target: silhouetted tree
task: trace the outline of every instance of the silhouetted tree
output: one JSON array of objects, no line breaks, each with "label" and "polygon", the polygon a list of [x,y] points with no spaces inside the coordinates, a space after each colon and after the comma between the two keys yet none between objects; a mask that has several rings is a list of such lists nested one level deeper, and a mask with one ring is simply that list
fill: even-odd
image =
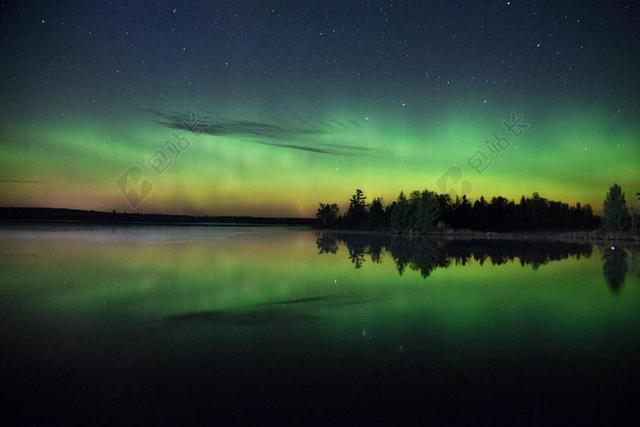
[{"label": "silhouetted tree", "polygon": [[436,194],[426,190],[422,192],[417,200],[415,211],[415,216],[414,227],[417,231],[426,232],[431,230],[439,215],[439,203]]},{"label": "silhouetted tree", "polygon": [[337,204],[330,204],[320,203],[318,209],[316,213],[316,217],[318,220],[321,227],[324,228],[335,227],[337,223],[338,217],[339,208]]},{"label": "silhouetted tree", "polygon": [[448,194],[438,194],[439,212],[439,217],[441,221],[445,224],[451,224],[452,212],[452,207],[451,196]]},{"label": "silhouetted tree", "polygon": [[381,198],[375,198],[372,202],[369,208],[369,228],[373,230],[382,229],[386,227],[385,220],[385,213]]},{"label": "silhouetted tree", "polygon": [[613,184],[610,188],[604,203],[604,209],[603,228],[607,231],[624,231],[630,226],[630,218],[623,190],[618,184]]},{"label": "silhouetted tree", "polygon": [[415,190],[410,193],[409,198],[408,220],[408,224],[407,229],[410,230],[417,230],[417,209],[418,205],[421,195],[420,191]]},{"label": "silhouetted tree", "polygon": [[472,206],[470,202],[464,194],[460,200],[457,196],[454,203],[453,208],[453,212],[451,221],[451,225],[456,228],[472,228],[473,217],[472,212]]},{"label": "silhouetted tree", "polygon": [[366,198],[362,190],[357,189],[355,194],[350,198],[348,210],[345,219],[348,225],[352,228],[364,228],[367,224],[367,209]]},{"label": "silhouetted tree", "polygon": [[395,231],[400,232],[405,231],[409,227],[410,221],[409,215],[410,211],[409,203],[406,197],[402,191],[397,200],[394,204],[391,210],[390,223],[391,229]]}]

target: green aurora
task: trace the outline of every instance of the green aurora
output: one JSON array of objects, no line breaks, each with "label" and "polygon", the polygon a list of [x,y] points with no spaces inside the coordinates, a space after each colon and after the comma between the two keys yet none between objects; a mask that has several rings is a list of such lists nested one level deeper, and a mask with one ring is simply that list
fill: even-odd
[{"label": "green aurora", "polygon": [[[590,112],[538,115],[522,114],[531,126],[480,173],[469,165],[468,158],[479,150],[487,152],[485,143],[509,116],[509,111],[489,111],[485,113],[445,114],[421,121],[406,114],[365,110],[316,114],[323,133],[300,141],[311,145],[333,140],[370,149],[347,156],[316,153],[258,144],[241,135],[217,136],[169,129],[156,123],[148,114],[131,108],[130,116],[108,119],[97,117],[47,117],[35,122],[6,127],[0,167],[4,179],[0,202],[3,206],[42,206],[105,210],[132,211],[115,182],[129,167],[139,165],[152,184],[152,190],[137,211],[201,214],[243,214],[277,216],[311,216],[318,201],[344,201],[355,188],[361,188],[369,195],[391,200],[401,191],[426,188],[440,191],[437,180],[451,167],[459,167],[471,185],[468,197],[503,195],[514,199],[537,192],[548,198],[570,202],[590,203],[598,213],[601,209],[601,201],[610,183],[619,182],[628,193],[637,191],[640,174],[637,162],[640,157],[640,128],[612,114]],[[160,174],[149,165],[148,159],[175,135],[188,140],[189,146]],[[256,120],[271,121],[255,114]]]},{"label": "green aurora", "polygon": [[[27,5],[3,5],[0,33],[6,67],[0,70],[0,182],[0,206],[34,206],[106,210],[223,215],[312,216],[319,202],[342,202],[359,187],[371,198],[395,199],[400,191],[427,189],[442,192],[438,181],[451,167],[462,169],[463,177],[443,190],[467,193],[471,199],[501,195],[515,199],[537,192],[550,199],[591,204],[598,213],[608,186],[617,181],[631,198],[640,188],[640,97],[636,7],[609,8],[597,2],[563,3],[487,2],[464,8],[446,3],[323,2],[208,2],[192,8],[162,1],[131,8],[128,3],[58,4],[28,0]],[[514,112],[531,125],[480,174],[468,165],[470,159]],[[129,167],[141,167],[152,189],[141,204],[127,202],[116,183]],[[148,162],[175,134],[190,143],[159,175]],[[185,115],[192,113],[214,125],[214,132],[195,134],[167,125],[166,114]]]}]

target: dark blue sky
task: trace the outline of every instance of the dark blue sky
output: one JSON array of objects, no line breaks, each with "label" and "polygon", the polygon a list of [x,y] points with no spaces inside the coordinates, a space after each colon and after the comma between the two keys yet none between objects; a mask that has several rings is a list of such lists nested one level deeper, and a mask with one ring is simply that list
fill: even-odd
[{"label": "dark blue sky", "polygon": [[638,112],[640,78],[638,74],[640,7],[637,2],[556,1],[444,1],[296,1],[212,1],[208,2],[136,1],[72,2],[46,1],[1,2],[3,61],[2,78],[3,105],[9,110],[37,105],[64,104],[64,97],[80,103],[107,98],[136,103],[143,97],[175,97],[208,106],[211,95],[240,97],[245,100],[286,102],[292,96],[304,103],[327,97],[384,104],[389,94],[415,103],[453,102],[469,91],[491,100],[529,97],[531,103],[563,103],[573,99],[611,103]]}]

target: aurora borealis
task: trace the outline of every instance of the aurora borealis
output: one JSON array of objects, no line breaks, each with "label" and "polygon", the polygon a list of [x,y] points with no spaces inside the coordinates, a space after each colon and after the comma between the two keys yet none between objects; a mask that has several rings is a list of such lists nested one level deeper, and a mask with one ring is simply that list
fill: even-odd
[{"label": "aurora borealis", "polygon": [[[39,206],[133,211],[115,183],[130,166],[140,167],[153,189],[135,211],[226,215],[311,216],[319,201],[343,201],[357,187],[369,195],[393,199],[399,191],[428,188],[439,192],[438,181],[451,166],[461,168],[469,197],[501,195],[514,198],[535,192],[559,201],[591,203],[598,213],[608,186],[617,181],[629,195],[640,191],[640,107],[639,42],[640,6],[632,2],[526,2],[230,1],[189,2],[161,1],[51,2],[0,2],[3,67],[0,71],[0,147],[0,206]],[[514,112],[532,125],[479,174],[467,162]],[[149,160],[176,138],[188,143],[158,171]],[[207,131],[194,133],[175,125],[184,117],[194,117]]]}]

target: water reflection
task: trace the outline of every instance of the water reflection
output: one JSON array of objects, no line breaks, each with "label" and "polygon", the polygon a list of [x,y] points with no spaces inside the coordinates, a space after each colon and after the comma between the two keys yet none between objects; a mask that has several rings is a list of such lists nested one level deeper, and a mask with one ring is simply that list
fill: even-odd
[{"label": "water reflection", "polygon": [[619,292],[623,285],[627,274],[629,270],[629,265],[627,260],[628,256],[625,250],[612,246],[603,252],[602,260],[603,268],[603,275],[607,283],[613,292],[615,293]]},{"label": "water reflection", "polygon": [[591,244],[585,243],[555,242],[539,240],[443,240],[424,238],[408,238],[400,236],[326,232],[320,232],[315,236],[319,254],[337,253],[341,244],[346,247],[350,260],[358,270],[365,263],[367,254],[372,263],[381,263],[382,253],[388,253],[396,265],[397,271],[401,276],[407,268],[419,272],[423,278],[427,278],[436,267],[445,268],[453,264],[464,265],[472,259],[482,265],[487,261],[494,265],[500,265],[518,259],[522,266],[530,265],[534,270],[547,263],[573,257],[591,257],[593,248]]},{"label": "water reflection", "polygon": [[[637,413],[640,346],[640,260],[637,249],[540,241],[436,240],[326,232],[318,234],[302,229],[222,227],[134,227],[83,229],[67,226],[35,230],[29,228],[0,230],[0,373],[9,405],[19,422],[3,424],[101,424],[107,419],[126,424],[153,412],[157,424],[189,424],[188,414],[214,414],[219,424],[276,423],[275,414],[295,415],[309,424],[355,424],[342,414],[369,413],[380,424],[386,408],[425,409],[424,424],[456,424],[456,420],[438,418],[439,414],[458,414],[471,401],[477,414],[504,414],[511,422],[538,415],[539,424],[558,423],[558,405],[568,405],[567,413],[580,414],[585,425],[597,414]],[[309,407],[333,419],[312,418]],[[122,417],[112,417],[116,407]],[[51,421],[51,413],[63,414]]]},{"label": "water reflection", "polygon": [[[372,263],[381,263],[383,253],[388,253],[391,259],[395,262],[398,273],[402,275],[407,267],[411,270],[418,271],[424,279],[428,277],[435,268],[446,268],[452,264],[463,265],[473,259],[481,265],[488,261],[493,265],[499,265],[517,260],[523,266],[531,266],[534,270],[552,261],[557,261],[569,258],[591,257],[594,248],[588,243],[582,243],[536,240],[444,240],[421,238],[411,238],[389,235],[373,235],[350,233],[320,232],[315,235],[319,254],[337,253],[340,245],[345,245],[349,259],[357,270],[361,268],[368,257]],[[624,248],[612,246],[603,250],[602,259],[603,276],[608,285],[614,293],[620,292],[630,268],[630,257],[632,270],[636,272],[638,254],[636,248],[630,247],[631,257]]]}]

